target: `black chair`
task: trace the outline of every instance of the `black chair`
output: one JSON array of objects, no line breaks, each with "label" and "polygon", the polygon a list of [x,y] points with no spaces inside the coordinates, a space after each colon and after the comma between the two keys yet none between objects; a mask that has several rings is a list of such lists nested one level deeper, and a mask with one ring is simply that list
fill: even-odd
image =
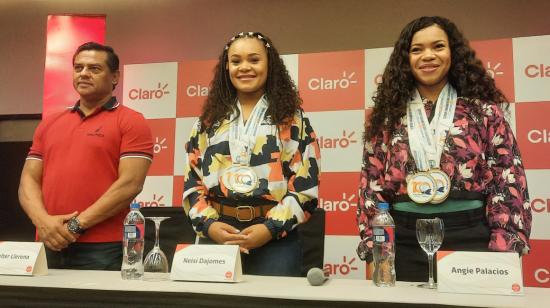
[{"label": "black chair", "polygon": [[0,179],[0,241],[34,241],[35,237],[35,228],[31,221],[21,207],[18,198],[18,187],[23,166],[28,152],[32,142],[28,141],[22,142],[0,142],[0,169],[2,173]]},{"label": "black chair", "polygon": [[[172,218],[162,221],[160,229],[160,245],[161,249],[166,255],[171,269],[174,254],[176,246],[181,243],[193,244],[195,241],[195,234],[188,217],[182,207],[160,207],[156,208],[141,208],[140,210],[145,217],[163,216]],[[314,267],[323,268],[324,248],[325,212],[322,208],[317,208],[313,213],[307,223],[298,226],[299,238],[302,244],[303,250],[302,276],[306,276],[308,270]],[[153,221],[146,219],[145,236],[145,250],[144,257],[153,248],[155,239],[155,227]]]},{"label": "black chair", "polygon": [[306,276],[308,271],[314,267],[322,269],[324,264],[324,249],[325,227],[325,211],[321,208],[316,208],[309,220],[305,223],[298,226],[299,237],[303,248],[302,276]]},{"label": "black chair", "polygon": [[[177,244],[183,243],[192,244],[195,240],[195,233],[187,216],[182,207],[150,207],[148,208],[140,208],[141,213],[146,217],[162,216],[163,217],[171,217],[163,221],[160,226],[160,232],[159,236],[161,249],[165,254],[169,262],[169,268],[171,268],[173,258]],[[153,248],[155,241],[155,225],[153,221],[146,219],[145,232],[145,243],[144,258],[149,251]]]}]

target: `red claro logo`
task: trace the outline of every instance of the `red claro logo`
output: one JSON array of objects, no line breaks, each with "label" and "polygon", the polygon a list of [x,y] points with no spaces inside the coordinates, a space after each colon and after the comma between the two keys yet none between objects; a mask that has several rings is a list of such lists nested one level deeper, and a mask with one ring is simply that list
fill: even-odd
[{"label": "red claro logo", "polygon": [[347,73],[345,70],[342,75],[342,78],[338,79],[313,78],[309,79],[308,84],[308,88],[313,91],[322,90],[327,90],[346,89],[350,87],[350,85],[359,83],[354,78],[355,76],[355,72]]},{"label": "red claro logo", "polygon": [[357,271],[358,269],[354,264],[357,258],[353,257],[348,261],[346,256],[343,256],[343,260],[342,263],[337,264],[333,264],[329,263],[325,264],[324,267],[325,272],[329,272],[330,275],[340,275],[345,276],[349,275],[352,271]]},{"label": "red claro logo", "polygon": [[168,83],[164,84],[163,86],[161,82],[159,82],[157,86],[157,89],[150,89],[134,88],[130,90],[128,95],[131,101],[132,100],[144,100],[159,99],[163,97],[165,95],[171,93],[167,90],[168,84]]},{"label": "red claro logo", "polygon": [[546,129],[539,130],[535,129],[534,130],[530,130],[527,134],[527,139],[532,143],[536,143],[534,144],[541,143],[550,143],[550,131]]},{"label": "red claro logo", "polygon": [[166,138],[155,137],[155,141],[153,150],[154,152],[154,154],[156,154],[160,153],[163,149],[167,149],[168,148],[164,143],[166,142]]},{"label": "red claro logo", "polygon": [[535,280],[540,283],[546,283],[550,282],[550,272],[548,269],[544,268],[539,268],[534,272]]},{"label": "red claro logo", "polygon": [[352,207],[357,207],[357,203],[352,201],[356,199],[356,194],[351,194],[348,198],[346,192],[342,193],[342,199],[340,200],[326,200],[322,198],[320,198],[320,207],[322,207],[325,211],[330,212],[337,211],[346,212]]},{"label": "red claro logo", "polygon": [[234,274],[230,271],[228,271],[225,273],[225,277],[228,279],[231,279],[233,275]]},{"label": "red claro logo", "polygon": [[540,213],[545,212],[550,213],[550,199],[544,199],[539,198],[535,199],[532,199],[531,202],[531,207],[535,212]]},{"label": "red claro logo", "polygon": [[164,196],[162,195],[157,196],[156,194],[153,194],[153,200],[151,201],[139,201],[140,207],[163,207],[166,205],[163,203],[161,203],[164,198]]},{"label": "red claro logo", "polygon": [[33,267],[29,265],[30,266],[27,266],[25,270],[26,270],[27,274],[28,273],[32,272]]},{"label": "red claro logo", "polygon": [[489,61],[488,60],[486,67],[487,74],[491,77],[491,78],[496,79],[494,78],[500,75],[504,75],[504,72],[498,70],[502,64],[502,63],[499,62],[495,64],[493,64]]},{"label": "red claro logo", "polygon": [[514,283],[512,286],[512,290],[515,292],[519,292],[521,288],[519,285],[520,284]]},{"label": "red claro logo", "polygon": [[209,92],[209,88],[205,86],[198,84],[196,85],[189,85],[186,89],[186,95],[190,97],[204,97],[208,96]]},{"label": "red claro logo", "polygon": [[332,149],[339,148],[347,148],[350,144],[358,142],[355,138],[355,131],[351,131],[350,133],[347,133],[346,130],[343,130],[342,135],[342,137],[333,138],[320,136],[318,140],[320,148]]},{"label": "red claro logo", "polygon": [[550,66],[542,64],[532,64],[527,66],[526,66],[524,70],[525,75],[530,78],[546,78],[550,77]]}]

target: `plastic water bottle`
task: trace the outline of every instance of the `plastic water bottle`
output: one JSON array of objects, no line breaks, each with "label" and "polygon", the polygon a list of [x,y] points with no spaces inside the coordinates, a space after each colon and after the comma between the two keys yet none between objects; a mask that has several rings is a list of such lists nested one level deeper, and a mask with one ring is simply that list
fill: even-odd
[{"label": "plastic water bottle", "polygon": [[121,278],[127,280],[138,280],[142,278],[144,272],[143,263],[144,235],[145,223],[145,219],[139,210],[140,206],[138,203],[132,203],[130,206],[131,211],[129,212],[124,221],[123,240],[123,259],[121,271]]},{"label": "plastic water bottle", "polygon": [[395,286],[396,277],[395,268],[395,224],[393,219],[389,213],[389,203],[379,203],[377,212],[373,219],[372,225],[374,237],[374,264],[373,281],[376,286],[382,287]]}]

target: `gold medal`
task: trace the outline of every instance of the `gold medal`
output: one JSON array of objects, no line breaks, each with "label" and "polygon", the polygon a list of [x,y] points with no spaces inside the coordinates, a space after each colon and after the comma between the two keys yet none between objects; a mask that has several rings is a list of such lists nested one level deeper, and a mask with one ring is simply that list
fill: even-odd
[{"label": "gold medal", "polygon": [[252,168],[248,166],[235,165],[225,170],[222,176],[222,181],[225,186],[229,189],[235,192],[242,193],[248,193],[252,191],[257,188],[259,183],[258,178],[256,174]]},{"label": "gold medal", "polygon": [[450,192],[451,182],[450,177],[446,173],[439,169],[432,169],[427,173],[432,177],[436,184],[435,189],[435,194],[433,198],[429,203],[437,204],[441,203],[446,200]]},{"label": "gold medal", "polygon": [[407,191],[408,195],[413,202],[420,204],[424,204],[430,202],[433,198],[435,194],[436,183],[432,177],[426,172],[418,172],[407,177]]}]

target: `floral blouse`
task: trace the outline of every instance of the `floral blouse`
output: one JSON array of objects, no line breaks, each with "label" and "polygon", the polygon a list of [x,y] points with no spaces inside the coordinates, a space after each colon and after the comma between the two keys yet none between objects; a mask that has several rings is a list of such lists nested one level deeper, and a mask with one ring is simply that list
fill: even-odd
[{"label": "floral blouse", "polygon": [[258,176],[259,184],[257,188],[246,194],[228,190],[220,179],[224,171],[232,165],[229,143],[229,126],[230,120],[226,119],[215,125],[213,129],[202,132],[199,120],[195,124],[185,148],[188,156],[185,174],[183,201],[184,208],[191,220],[193,227],[199,236],[206,237],[209,226],[219,218],[219,214],[211,205],[212,200],[223,204],[252,205],[276,204],[266,214],[264,223],[270,231],[274,239],[282,238],[298,224],[306,221],[317,206],[320,165],[320,151],[315,134],[308,118],[300,111],[294,116],[290,125],[272,125],[269,115],[266,115],[260,125],[250,160],[250,166]]},{"label": "floral blouse", "polygon": [[[525,174],[519,151],[512,130],[504,118],[502,110],[495,104],[462,98],[458,98],[453,123],[446,140],[441,159],[441,169],[451,177],[451,191],[464,191],[480,193],[485,196],[488,223],[491,233],[488,248],[495,251],[516,251],[520,253],[527,253],[532,218]],[[402,119],[391,138],[385,132],[365,143],[360,181],[359,204],[357,214],[361,240],[358,250],[359,256],[368,262],[372,261],[373,234],[371,225],[377,202],[393,202],[398,195],[407,195],[406,180],[407,175],[417,170],[409,148],[406,120]]]}]

